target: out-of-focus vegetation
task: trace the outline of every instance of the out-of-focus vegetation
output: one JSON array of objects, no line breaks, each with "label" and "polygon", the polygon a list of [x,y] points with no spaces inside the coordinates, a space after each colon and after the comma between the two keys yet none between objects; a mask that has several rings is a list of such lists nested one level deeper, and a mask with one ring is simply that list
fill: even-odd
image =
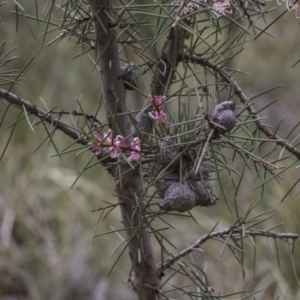
[{"label": "out-of-focus vegetation", "polygon": [[[98,224],[99,213],[92,210],[105,206],[105,202],[115,203],[113,181],[100,165],[86,171],[74,187],[70,188],[80,171],[92,154],[86,152],[77,156],[73,153],[68,155],[50,157],[56,153],[51,144],[45,144],[35,151],[46,135],[42,126],[34,126],[34,133],[24,120],[16,128],[4,157],[0,163],[0,300],[10,295],[17,299],[134,299],[127,282],[129,263],[126,252],[107,278],[108,273],[123,248],[115,249],[122,241],[119,234],[103,235],[92,240],[93,235],[122,228],[118,207]],[[9,68],[21,69],[34,54],[34,60],[27,69],[22,84],[14,86],[13,92],[43,108],[41,97],[50,108],[58,105],[59,109],[73,110],[77,108],[76,98],[80,98],[85,105],[86,113],[93,113],[99,101],[100,82],[97,71],[87,56],[78,57],[79,50],[66,41],[39,50],[44,24],[30,23],[31,33],[28,25],[30,21],[20,17],[17,26],[15,16],[10,12],[13,8],[13,1],[8,1],[1,9],[0,42],[6,41],[6,51],[17,45],[12,55],[17,55],[18,59],[10,63]],[[249,75],[235,75],[248,95],[282,84],[283,86],[258,98],[255,106],[257,110],[276,99],[281,99],[261,114],[271,126],[285,118],[278,132],[284,137],[300,121],[298,104],[300,65],[290,68],[299,57],[298,42],[300,35],[297,21],[292,13],[287,13],[267,31],[272,37],[262,36],[246,44],[247,48],[236,57],[232,64]],[[256,299],[300,299],[299,286],[293,273],[300,270],[293,270],[287,245],[277,241],[281,260],[278,266],[274,241],[258,238],[260,247],[254,252],[252,243],[244,251],[248,253],[244,271],[227,249],[220,255],[223,244],[210,241],[203,248],[204,252],[194,252],[189,259],[206,265],[208,277],[213,278],[211,284],[215,290],[224,293],[234,290],[257,290]],[[281,232],[299,232],[300,197],[297,193],[298,185],[282,204],[281,199],[291,187],[299,175],[296,168],[291,168],[282,175],[282,182],[271,181],[266,186],[265,197],[252,213],[255,215],[270,209],[275,215],[266,223],[270,228],[282,222]],[[234,218],[222,200],[212,208],[194,208],[192,213],[197,222],[185,217],[169,217],[174,229],[169,229],[166,234],[172,240],[176,240],[177,249],[170,248],[173,254],[209,231],[219,221],[218,228],[227,227]],[[246,211],[253,201],[259,199],[259,193],[251,190],[256,186],[253,176],[249,175],[243,184],[243,191],[239,208]],[[0,131],[0,154],[2,152],[10,135],[10,126],[20,111],[10,108],[3,127],[9,129]],[[55,135],[55,142],[62,150],[70,142],[58,131]],[[295,248],[294,263],[300,268],[300,250]],[[279,15],[282,10],[274,1],[275,8],[269,18]],[[4,113],[7,104],[0,102],[0,115]],[[288,140],[293,140],[299,134],[296,130]],[[254,253],[256,261],[255,279],[253,271]],[[170,282],[170,286],[178,280],[175,276]],[[28,9],[34,10],[30,3],[26,3]],[[135,92],[130,92],[134,103],[135,98]],[[253,286],[254,279],[257,284]]]}]

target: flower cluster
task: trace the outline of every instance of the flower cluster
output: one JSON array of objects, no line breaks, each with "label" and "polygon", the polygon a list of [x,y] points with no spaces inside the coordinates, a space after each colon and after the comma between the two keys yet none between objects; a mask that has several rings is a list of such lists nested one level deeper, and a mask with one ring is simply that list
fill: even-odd
[{"label": "flower cluster", "polygon": [[149,112],[149,116],[158,123],[165,123],[167,119],[166,115],[162,110],[165,104],[166,98],[166,96],[161,95],[152,97],[150,94],[148,97],[148,102],[152,104],[153,108],[151,112]]},{"label": "flower cluster", "polygon": [[[212,10],[211,9],[212,16],[216,19],[220,18],[220,17],[232,14],[231,3],[230,5],[230,0],[177,0],[170,3],[173,5],[178,6],[175,11],[179,11],[179,15],[177,18],[174,27],[180,19],[180,16],[186,16],[187,19],[191,19],[189,15],[201,9],[201,5],[207,4],[211,4]],[[300,0],[277,0],[277,4],[281,5],[281,1],[286,3],[287,10],[294,10],[296,18],[300,18]]]},{"label": "flower cluster", "polygon": [[111,129],[108,130],[108,131],[103,134],[103,139],[97,135],[94,135],[94,139],[92,149],[91,147],[92,152],[96,155],[100,155],[103,148],[109,148],[109,150],[111,158],[117,158],[119,157],[121,152],[126,151],[131,151],[131,156],[128,158],[130,162],[138,161],[141,155],[141,145],[140,141],[138,137],[134,138],[130,146],[126,145],[125,137],[121,135],[117,135],[114,139],[113,137],[113,133]]},{"label": "flower cluster", "polygon": [[140,141],[138,137],[135,137],[132,142],[131,145],[131,150],[132,150],[130,158],[129,156],[129,161],[131,161],[131,162],[139,160],[141,153],[140,155],[141,150],[141,146]]},{"label": "flower cluster", "polygon": [[[228,0],[193,0],[186,2],[188,1],[182,0],[178,0],[171,3],[174,5],[179,5],[179,7],[175,10],[180,10],[180,14],[183,15],[188,15],[200,9],[201,5],[201,3],[212,3],[212,13],[213,17],[217,19],[218,18],[227,14],[231,14],[233,12],[230,8],[230,1]],[[186,18],[189,19],[189,17]],[[291,0],[286,0],[289,1]]]},{"label": "flower cluster", "polygon": [[298,18],[299,20],[300,16],[300,1],[298,0],[296,2],[295,0],[293,4],[291,4],[291,9],[294,10],[295,10],[295,14],[296,18]]},{"label": "flower cluster", "polygon": [[232,14],[232,10],[230,8],[230,1],[228,0],[217,0],[213,3],[212,8],[213,9],[212,11],[213,17],[217,19],[218,18],[224,15],[228,14]]},{"label": "flower cluster", "polygon": [[[182,12],[185,15],[187,15],[200,8],[200,2],[204,2],[201,0],[195,0],[188,2],[184,7],[183,5]],[[181,1],[182,4],[185,1]]]},{"label": "flower cluster", "polygon": [[114,139],[113,145],[109,148],[110,152],[111,159],[112,158],[118,158],[123,149],[127,148],[126,147],[126,145],[125,138],[123,136],[119,135],[117,135]]},{"label": "flower cluster", "polygon": [[[281,0],[286,2],[286,6],[289,11],[291,10],[295,10],[295,14],[296,18],[300,18],[300,0]],[[277,0],[277,2],[280,6],[282,4]]]}]

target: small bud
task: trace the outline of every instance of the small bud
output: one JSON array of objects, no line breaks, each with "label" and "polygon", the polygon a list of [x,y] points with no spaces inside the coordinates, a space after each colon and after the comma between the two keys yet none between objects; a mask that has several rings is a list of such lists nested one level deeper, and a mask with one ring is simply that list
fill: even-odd
[{"label": "small bud", "polygon": [[169,186],[165,193],[164,199],[158,202],[160,209],[167,211],[174,211],[183,212],[191,210],[195,205],[196,207],[196,196],[195,192],[191,189],[189,185],[185,183],[176,182]]},{"label": "small bud", "polygon": [[152,110],[152,111],[148,113],[150,117],[158,123],[166,123],[167,119],[167,118],[166,114],[162,111]]},{"label": "small bud", "polygon": [[231,131],[234,127],[236,123],[236,117],[234,113],[235,107],[235,102],[231,101],[225,101],[216,105],[209,115],[209,119],[211,122],[211,127],[215,129],[217,133],[222,134]]},{"label": "small bud", "polygon": [[138,87],[139,81],[139,73],[135,64],[133,63],[127,63],[122,66],[121,67],[121,72],[123,79],[125,87],[128,90],[134,90],[134,87]]}]

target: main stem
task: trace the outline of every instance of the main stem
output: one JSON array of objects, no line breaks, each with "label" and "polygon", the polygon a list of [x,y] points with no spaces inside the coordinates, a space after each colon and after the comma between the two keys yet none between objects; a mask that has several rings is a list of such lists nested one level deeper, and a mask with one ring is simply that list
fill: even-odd
[{"label": "main stem", "polygon": [[[129,254],[132,264],[131,280],[133,288],[140,300],[152,300],[161,298],[157,292],[161,282],[155,260],[149,232],[143,215],[143,209],[139,209],[139,204],[142,204],[142,188],[141,175],[138,170],[133,170],[126,164],[122,164],[111,170],[115,178],[117,191],[121,205],[121,210],[124,227],[127,233]],[[110,127],[116,132],[126,137],[130,137],[130,123],[126,113],[126,101],[125,103],[126,92],[121,75],[116,36],[114,31],[112,30],[114,18],[110,0],[90,0],[89,2],[94,20],[96,36],[97,57],[101,75],[101,82],[103,95],[107,105],[107,117]]]}]

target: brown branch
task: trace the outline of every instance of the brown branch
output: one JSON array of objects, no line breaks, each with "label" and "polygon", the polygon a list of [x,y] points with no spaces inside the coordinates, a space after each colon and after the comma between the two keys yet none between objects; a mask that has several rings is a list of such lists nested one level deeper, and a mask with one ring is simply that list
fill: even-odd
[{"label": "brown branch", "polygon": [[228,237],[238,239],[242,234],[243,238],[250,236],[262,236],[262,237],[286,240],[290,239],[295,240],[300,240],[300,234],[286,233],[277,233],[265,231],[256,230],[252,230],[241,228],[237,228],[233,226],[229,228],[207,234],[203,236],[199,239],[192,245],[183,250],[177,254],[173,256],[167,258],[160,264],[158,266],[162,272],[167,268],[174,264],[176,261],[192,252],[194,250],[199,248],[203,244],[207,241],[216,238],[222,238],[226,239]]},{"label": "brown branch", "polygon": [[[219,65],[208,59],[203,58],[198,55],[194,54],[185,54],[184,58],[190,61],[212,69],[219,73],[226,81],[234,86],[235,93],[243,104],[247,103],[248,99],[243,91],[240,86],[230,73],[224,68]],[[255,122],[258,129],[271,139],[276,140],[276,143],[282,147],[287,149],[291,153],[299,159],[300,159],[300,150],[299,150],[291,144],[284,140],[278,135],[274,132],[265,124],[263,122],[259,117],[252,105],[246,107],[251,117],[256,120]]]},{"label": "brown branch", "polygon": [[63,110],[59,111],[52,111],[52,114],[55,115],[60,115],[58,116],[66,115],[81,116],[87,119],[92,124],[96,123],[101,126],[102,126],[102,124],[94,115],[88,114],[87,114],[73,110],[71,111],[66,111]]},{"label": "brown branch", "polygon": [[[174,22],[170,29],[169,34],[164,44],[160,57],[156,61],[156,67],[152,67],[155,72],[155,76],[151,84],[151,95],[167,95],[169,89],[174,77],[178,63],[182,60],[182,56],[184,44],[184,41],[186,37],[186,31],[180,26],[179,26]],[[150,132],[152,127],[152,122],[150,121],[146,111],[137,118],[137,128],[140,129],[144,128],[144,132]],[[146,99],[142,109],[143,111],[149,104]],[[187,26],[190,22],[186,19],[185,22]],[[132,129],[135,131],[135,128]]]},{"label": "brown branch", "polygon": [[96,46],[98,66],[100,71],[101,77],[100,81],[104,100],[106,103],[106,113],[109,125],[109,126],[113,131],[126,137],[130,136],[129,118],[125,113],[127,112],[126,103],[126,92],[121,74],[117,41],[115,33],[112,29],[114,22],[114,17],[112,13],[111,1],[105,0],[90,0],[89,2],[94,22],[96,37]]},{"label": "brown branch", "polygon": [[0,89],[0,98],[5,100],[21,109],[25,107],[27,112],[34,115],[43,121],[46,122],[62,132],[74,140],[79,144],[84,145],[88,145],[88,139],[79,132],[66,125],[57,119],[50,113],[37,107],[37,106],[22,98],[12,93],[2,89]]},{"label": "brown branch", "polygon": [[[72,139],[77,143],[85,146],[89,146],[89,139],[78,131],[66,124],[61,122],[60,119],[54,117],[55,111],[48,112],[40,108],[28,101],[14,94],[3,89],[0,89],[0,99],[6,100],[6,101],[19,109],[24,110],[25,107],[27,113],[38,117],[41,121],[35,124],[36,125],[42,122],[45,122],[51,125],[54,129],[52,133],[52,136],[57,129]],[[98,160],[101,160],[102,165],[111,173],[109,174],[114,174],[116,167],[110,164],[115,163],[115,159],[113,159],[104,151],[97,155]],[[97,120],[99,122],[96,118],[91,115],[87,115],[89,119],[93,121]],[[67,114],[72,114],[72,112]],[[59,113],[60,117],[62,115]],[[90,148],[91,151],[91,145]]]}]

